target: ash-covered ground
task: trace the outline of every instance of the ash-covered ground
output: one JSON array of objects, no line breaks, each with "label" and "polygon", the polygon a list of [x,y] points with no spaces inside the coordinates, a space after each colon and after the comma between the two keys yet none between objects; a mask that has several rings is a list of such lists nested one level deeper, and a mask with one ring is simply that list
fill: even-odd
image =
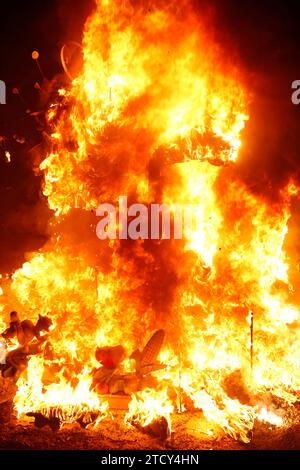
[{"label": "ash-covered ground", "polygon": [[256,422],[253,431],[253,435],[249,443],[240,442],[220,432],[213,436],[209,436],[201,412],[195,413],[189,413],[173,416],[172,421],[173,427],[171,437],[164,439],[160,438],[159,433],[155,436],[124,424],[124,412],[114,413],[114,419],[108,418],[102,421],[96,429],[82,430],[79,425],[65,425],[60,431],[53,431],[47,426],[40,430],[31,423],[13,420],[8,424],[0,425],[0,450],[111,450],[116,449],[125,450],[163,450],[167,449],[176,450],[300,450],[300,406],[296,406],[282,427],[277,427],[260,422]]}]

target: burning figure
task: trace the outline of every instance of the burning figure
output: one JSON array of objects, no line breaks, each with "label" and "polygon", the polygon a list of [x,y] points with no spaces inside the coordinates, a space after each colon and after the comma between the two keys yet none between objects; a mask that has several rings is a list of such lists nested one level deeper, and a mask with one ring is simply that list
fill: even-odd
[{"label": "burning figure", "polygon": [[18,348],[12,350],[7,353],[5,363],[1,367],[3,378],[12,377],[17,380],[21,373],[27,368],[29,356],[41,353],[42,344],[47,340],[47,335],[41,335],[41,333],[48,332],[52,324],[50,317],[40,315],[35,326],[30,320],[20,321],[18,314],[15,310],[10,313],[10,326],[2,333],[2,337],[7,341],[10,341],[16,338],[19,344]]},{"label": "burning figure", "polygon": [[118,369],[125,357],[125,349],[121,346],[97,348],[95,355],[97,360],[102,364],[102,367],[94,370],[92,387],[96,389],[98,393],[109,393],[113,394],[120,393],[124,393],[129,395],[139,390],[149,387],[155,387],[157,383],[154,378],[149,374],[162,369],[166,366],[156,361],[162,346],[165,334],[163,330],[157,330],[148,342],[143,351],[135,350],[129,358],[135,360],[135,372],[128,374],[121,374]]}]

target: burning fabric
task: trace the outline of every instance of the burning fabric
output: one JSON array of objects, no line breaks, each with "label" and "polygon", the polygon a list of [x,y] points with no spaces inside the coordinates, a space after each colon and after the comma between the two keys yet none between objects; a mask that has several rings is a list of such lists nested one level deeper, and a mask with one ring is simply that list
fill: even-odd
[{"label": "burning fabric", "polygon": [[[49,149],[40,166],[44,179],[43,191],[54,214],[49,227],[50,237],[44,248],[28,256],[27,262],[8,279],[1,281],[5,295],[1,306],[5,320],[12,304],[27,317],[22,321],[12,312],[9,326],[4,333],[8,345],[7,362],[2,368],[2,376],[18,381],[14,403],[19,419],[29,413],[39,427],[48,424],[55,430],[64,422],[92,423],[106,415],[110,398],[125,397],[128,410],[125,422],[145,429],[154,422],[160,422],[165,437],[169,435],[174,414],[198,410],[212,433],[222,432],[248,443],[256,419],[269,417],[267,406],[277,400],[289,407],[299,399],[300,381],[299,308],[295,305],[290,278],[290,266],[285,244],[292,201],[299,190],[292,180],[282,188],[275,203],[253,193],[242,179],[236,166],[243,140],[242,131],[248,119],[248,91],[241,76],[215,43],[205,22],[193,11],[192,2],[141,2],[97,0],[94,12],[86,22],[83,39],[83,63],[76,75],[71,73],[47,112],[47,131],[50,137]],[[96,212],[100,202],[115,205],[124,194],[130,203],[177,205],[180,209],[192,204],[198,222],[197,227],[192,226],[182,239],[137,239],[99,240],[96,236]],[[48,314],[55,326],[48,338],[40,333],[49,331]],[[36,324],[36,311],[41,314]]]}]

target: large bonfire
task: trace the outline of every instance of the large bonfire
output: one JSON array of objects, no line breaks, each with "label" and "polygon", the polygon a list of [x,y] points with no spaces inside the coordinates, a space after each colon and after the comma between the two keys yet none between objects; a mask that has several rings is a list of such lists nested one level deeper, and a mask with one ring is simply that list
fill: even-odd
[{"label": "large bonfire", "polygon": [[[51,317],[53,327],[39,352],[29,356],[27,367],[18,378],[14,403],[19,417],[31,412],[54,413],[67,421],[86,410],[104,416],[107,411],[107,396],[92,385],[99,362],[95,354],[96,348],[123,346],[125,353],[118,366],[122,374],[132,374],[136,366],[129,354],[143,346],[154,331],[165,330],[165,340],[158,359],[165,367],[153,372],[156,380],[131,393],[126,423],[138,422],[143,426],[162,415],[171,427],[173,414],[190,409],[202,410],[207,426],[247,441],[256,418],[262,416],[280,424],[285,420],[267,408],[275,398],[291,406],[296,401],[300,387],[300,369],[299,310],[293,302],[293,288],[289,282],[289,263],[284,247],[290,213],[290,202],[297,189],[291,182],[273,203],[252,193],[234,170],[241,145],[241,132],[247,120],[248,97],[238,71],[214,42],[210,31],[188,2],[141,2],[98,0],[94,12],[86,22],[83,39],[83,67],[69,86],[59,90],[47,114],[52,144],[40,167],[44,175],[43,191],[53,212],[49,241],[13,274],[11,281],[3,279],[1,326],[5,330],[11,309],[35,323],[39,315]],[[126,195],[129,201],[184,206],[191,203],[196,211],[198,224],[181,240],[99,240],[96,235],[96,209],[102,201],[117,205],[120,195]],[[7,344],[10,351],[20,345],[14,338]]]}]

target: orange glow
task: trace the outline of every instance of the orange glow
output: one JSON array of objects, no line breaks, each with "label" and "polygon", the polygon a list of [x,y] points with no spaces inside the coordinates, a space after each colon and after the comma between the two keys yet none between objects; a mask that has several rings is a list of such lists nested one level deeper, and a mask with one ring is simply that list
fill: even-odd
[{"label": "orange glow", "polygon": [[[261,395],[267,391],[292,405],[297,399],[300,388],[300,362],[299,309],[294,303],[289,277],[289,260],[285,247],[292,198],[297,196],[298,188],[292,183],[283,189],[280,202],[272,203],[251,192],[235,173],[235,166],[243,141],[242,131],[247,121],[248,94],[236,70],[223,60],[224,54],[187,1],[149,9],[132,7],[129,1],[98,0],[95,10],[86,23],[83,40],[84,62],[82,70],[69,87],[58,91],[57,102],[50,107],[47,116],[51,137],[51,148],[39,167],[44,176],[43,191],[54,214],[48,243],[38,252],[33,254],[2,288],[11,294],[9,306],[0,296],[5,316],[13,303],[23,316],[35,322],[39,314],[51,316],[54,327],[48,338],[53,349],[51,358],[42,353],[30,359],[27,372],[19,378],[15,404],[19,417],[32,410],[56,408],[70,422],[79,409],[97,410],[107,417],[108,402],[91,388],[93,369],[100,366],[94,355],[97,347],[123,345],[128,359],[119,366],[123,374],[134,371],[130,355],[156,328],[166,329],[166,339],[159,358],[166,367],[153,373],[158,383],[132,394],[125,422],[146,426],[159,417],[164,416],[171,432],[173,415],[190,407],[202,411],[208,428],[248,443],[255,418],[280,426],[284,421],[261,404]],[[152,244],[137,241],[125,247],[117,240],[102,245],[96,237],[94,211],[102,201],[116,203],[123,193],[140,201],[195,206],[198,223],[183,241]],[[254,366],[250,368],[249,310],[254,311]],[[160,162],[159,175],[148,175],[152,162]]]}]

